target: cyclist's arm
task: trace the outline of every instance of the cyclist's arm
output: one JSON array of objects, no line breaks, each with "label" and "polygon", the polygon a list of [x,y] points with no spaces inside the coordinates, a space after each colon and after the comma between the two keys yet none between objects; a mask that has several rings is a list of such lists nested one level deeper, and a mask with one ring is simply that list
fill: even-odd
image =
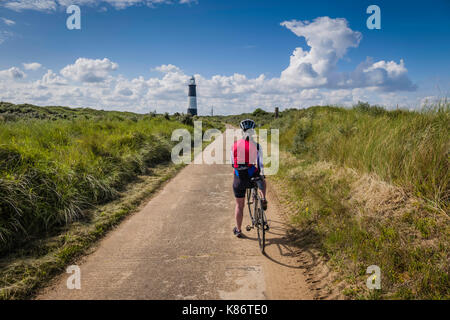
[{"label": "cyclist's arm", "polygon": [[257,152],[257,164],[258,168],[260,171],[260,175],[263,176],[264,176],[264,171],[263,158],[263,154],[262,149],[260,146],[259,149]]},{"label": "cyclist's arm", "polygon": [[232,167],[234,168],[234,153],[233,151],[234,147],[233,145],[230,151],[230,158]]}]

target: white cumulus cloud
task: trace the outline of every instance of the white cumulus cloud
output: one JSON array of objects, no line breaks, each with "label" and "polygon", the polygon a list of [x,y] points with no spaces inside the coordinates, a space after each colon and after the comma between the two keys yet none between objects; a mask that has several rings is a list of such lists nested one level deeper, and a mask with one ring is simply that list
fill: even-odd
[{"label": "white cumulus cloud", "polygon": [[162,65],[154,68],[153,70],[158,71],[163,73],[176,72],[180,72],[181,70],[177,67],[176,66],[171,64],[166,64],[168,65]]},{"label": "white cumulus cloud", "polygon": [[[357,48],[362,40],[361,34],[351,29],[345,19],[332,19],[325,16],[311,21],[288,21],[281,24],[299,36],[305,38],[309,49],[295,48],[290,58],[289,66],[277,77],[268,78],[264,73],[252,78],[240,73],[229,75],[214,75],[208,78],[196,73],[199,114],[209,114],[212,105],[216,113],[228,114],[252,111],[258,106],[272,111],[274,106],[284,108],[331,104],[352,105],[360,100],[387,105],[398,104],[403,106],[421,101],[411,94],[416,88],[409,78],[405,61],[401,58],[398,62],[386,60],[374,61],[370,57],[357,65],[352,72],[343,72],[338,69],[338,61],[345,58],[348,51]],[[156,110],[160,112],[185,112],[187,105],[187,84],[191,75],[185,74],[182,68],[169,63],[154,67],[149,70],[161,72],[159,76],[149,77],[139,76],[131,79],[114,72],[119,68],[118,64],[105,57],[101,59],[78,58],[75,62],[62,68],[58,74],[49,69],[38,81],[14,81],[27,76],[19,69],[14,67],[0,72],[0,100],[21,103],[25,102],[41,104],[64,105],[75,107],[88,107],[145,112]]]},{"label": "white cumulus cloud", "polygon": [[23,63],[24,69],[27,70],[31,70],[35,71],[41,68],[42,65],[41,64],[36,62],[31,62],[33,63]]},{"label": "white cumulus cloud", "polygon": [[16,67],[11,67],[10,69],[4,70],[0,70],[0,78],[5,79],[9,79],[13,80],[22,79],[26,77],[26,74],[18,68]]},{"label": "white cumulus cloud", "polygon": [[345,19],[332,19],[328,17],[319,17],[312,22],[306,21],[286,21],[281,24],[298,36],[306,39],[307,45],[311,48],[310,51],[305,51],[301,48],[296,48],[290,59],[290,63],[287,69],[282,72],[281,79],[284,83],[297,85],[304,87],[324,86],[328,84],[330,74],[335,70],[338,60],[343,58],[349,48],[358,46],[362,37],[361,33],[350,29]]},{"label": "white cumulus cloud", "polygon": [[37,84],[41,86],[45,86],[45,87],[53,85],[67,85],[68,81],[64,78],[55,73],[51,70],[49,69],[46,74],[43,75],[42,79],[37,81]]},{"label": "white cumulus cloud", "polygon": [[281,24],[300,37],[304,37],[310,50],[304,50],[300,47],[296,48],[290,58],[290,64],[281,74],[280,80],[283,85],[305,88],[321,87],[326,88],[354,88],[377,87],[384,91],[392,91],[401,90],[414,91],[416,88],[408,78],[407,70],[402,59],[398,64],[394,61],[383,61],[373,62],[369,59],[359,65],[353,72],[347,73],[337,71],[337,64],[346,54],[350,48],[357,48],[362,38],[361,33],[350,28],[346,19],[340,18],[334,19],[327,17],[319,17],[312,21],[286,21]]},{"label": "white cumulus cloud", "polygon": [[92,83],[93,82],[101,82],[105,80],[110,76],[110,72],[117,70],[118,64],[113,62],[106,58],[102,59],[103,60],[97,59],[78,58],[74,64],[66,66],[59,72],[65,77],[75,81]]}]

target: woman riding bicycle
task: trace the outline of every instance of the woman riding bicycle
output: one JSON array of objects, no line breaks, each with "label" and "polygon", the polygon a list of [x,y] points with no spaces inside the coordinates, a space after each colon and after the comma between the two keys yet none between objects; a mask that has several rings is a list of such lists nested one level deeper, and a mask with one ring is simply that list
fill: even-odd
[{"label": "woman riding bicycle", "polygon": [[247,189],[252,187],[252,178],[261,177],[256,182],[262,194],[262,206],[265,211],[267,208],[267,201],[265,197],[266,193],[266,184],[264,179],[262,150],[259,144],[254,141],[253,138],[254,130],[256,126],[254,120],[247,119],[239,123],[243,133],[243,137],[234,143],[231,152],[231,161],[234,171],[233,189],[236,200],[235,214],[236,222],[236,226],[233,230],[233,233],[238,237],[240,237],[242,232],[243,211],[245,203],[245,194]]}]

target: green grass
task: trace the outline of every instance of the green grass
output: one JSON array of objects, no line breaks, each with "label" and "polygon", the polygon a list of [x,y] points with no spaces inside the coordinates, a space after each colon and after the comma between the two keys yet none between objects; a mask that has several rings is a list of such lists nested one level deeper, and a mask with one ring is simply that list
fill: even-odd
[{"label": "green grass", "polygon": [[417,196],[426,200],[428,205],[433,209],[448,213],[450,196],[449,154],[450,142],[450,104],[446,102],[436,108],[421,112],[397,111],[387,111],[379,107],[371,108],[364,104],[349,109],[334,107],[314,107],[304,110],[283,112],[282,117],[266,125],[275,128],[280,128],[280,146],[303,159],[314,161],[326,160],[339,165],[353,168],[360,172],[375,173],[385,181],[398,185]]},{"label": "green grass", "polygon": [[[192,131],[193,120],[203,120],[203,130],[213,127],[223,130],[223,121],[236,125],[245,118],[252,118],[262,127],[280,129],[280,147],[282,151],[279,174],[274,178],[288,189],[282,195],[291,206],[292,225],[298,233],[306,233],[349,285],[343,292],[352,298],[373,299],[449,299],[449,238],[450,234],[449,209],[449,171],[450,121],[449,104],[445,101],[439,105],[420,112],[390,111],[362,103],[350,109],[335,107],[314,107],[303,110],[285,110],[276,120],[273,113],[258,112],[236,116],[191,118],[184,115],[149,115],[56,107],[42,108],[26,105],[0,104],[0,253],[15,252],[20,256],[49,256],[50,263],[44,259],[31,263],[12,264],[2,270],[2,298],[26,297],[53,274],[86,250],[93,241],[102,235],[138,205],[140,197],[103,214],[93,208],[113,202],[136,177],[148,173],[148,169],[170,160],[170,136],[173,129],[182,127]],[[382,273],[382,291],[370,292],[365,288],[365,269],[372,264],[380,266]],[[61,232],[62,227],[71,229],[88,220],[90,224],[78,232]]]},{"label": "green grass", "polygon": [[177,166],[162,164],[151,170],[150,174],[139,177],[136,181],[129,184],[121,193],[119,198],[106,204],[97,206],[94,210],[90,210],[88,214],[80,220],[67,225],[62,226],[56,230],[55,236],[38,239],[29,242],[25,246],[0,259],[0,299],[28,299],[34,296],[39,289],[44,286],[56,275],[64,270],[66,266],[75,263],[79,257],[89,251],[93,244],[121,222],[125,217],[137,210],[142,202],[147,199],[166,181],[175,175],[183,166]]},{"label": "green grass", "polygon": [[151,113],[146,115],[123,112],[86,109],[73,109],[65,107],[41,107],[0,103],[0,299],[18,299],[29,298],[52,278],[89,249],[92,245],[125,217],[133,212],[165,181],[174,175],[183,166],[175,166],[170,162],[172,146],[177,142],[170,141],[173,130],[184,128],[193,133],[193,121],[203,121],[203,131],[211,128],[224,129],[223,123],[212,117],[192,117],[181,114],[172,115]]},{"label": "green grass", "polygon": [[0,103],[0,114],[11,116],[0,120],[0,254],[14,249],[34,239],[51,235],[55,228],[79,220],[92,207],[113,200],[124,186],[156,165],[170,161],[172,147],[176,142],[170,141],[173,130],[183,128],[193,131],[192,120],[203,120],[203,131],[219,124],[213,119],[192,118],[185,115],[172,116],[151,114],[147,115],[58,107],[48,107],[44,108],[27,105],[16,106],[11,104]]},{"label": "green grass", "polygon": [[137,175],[145,173],[148,167],[170,160],[171,143],[170,139],[171,131],[183,125],[157,117],[135,121],[110,119],[96,120],[31,120],[7,123],[0,127],[0,192],[3,200],[0,204],[0,249],[6,249],[19,242],[27,242],[32,237],[52,229],[56,226],[74,221],[83,216],[83,211],[93,205],[107,202],[115,198],[118,192],[123,185],[133,180]]},{"label": "green grass", "polygon": [[45,119],[50,120],[83,118],[84,119],[103,118],[106,116],[118,119],[131,118],[136,119],[141,116],[130,112],[108,111],[98,110],[87,108],[72,108],[60,106],[56,106],[40,107],[28,104],[17,105],[6,102],[0,102],[0,121],[17,121],[27,119],[36,119],[41,120]]},{"label": "green grass", "polygon": [[[303,110],[289,110],[281,113],[281,117],[275,120],[268,115],[265,127],[280,129],[280,147],[283,151],[281,157],[279,174],[273,179],[288,188],[282,195],[291,207],[291,222],[298,233],[309,233],[331,264],[348,283],[345,293],[351,298],[374,299],[450,299],[449,269],[448,262],[450,242],[449,195],[449,175],[450,119],[449,104],[445,102],[433,108],[419,112],[393,111],[361,104],[351,109],[332,107],[314,107]],[[373,264],[380,266],[382,274],[382,291],[368,291],[365,285],[367,267]]]}]

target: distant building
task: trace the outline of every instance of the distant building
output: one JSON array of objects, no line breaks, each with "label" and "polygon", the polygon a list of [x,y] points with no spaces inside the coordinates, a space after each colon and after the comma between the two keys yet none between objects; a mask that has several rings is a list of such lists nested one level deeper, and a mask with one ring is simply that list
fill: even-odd
[{"label": "distant building", "polygon": [[197,115],[197,106],[196,89],[196,85],[194,76],[193,75],[189,82],[188,101],[188,107],[187,114],[193,115],[191,116]]}]

